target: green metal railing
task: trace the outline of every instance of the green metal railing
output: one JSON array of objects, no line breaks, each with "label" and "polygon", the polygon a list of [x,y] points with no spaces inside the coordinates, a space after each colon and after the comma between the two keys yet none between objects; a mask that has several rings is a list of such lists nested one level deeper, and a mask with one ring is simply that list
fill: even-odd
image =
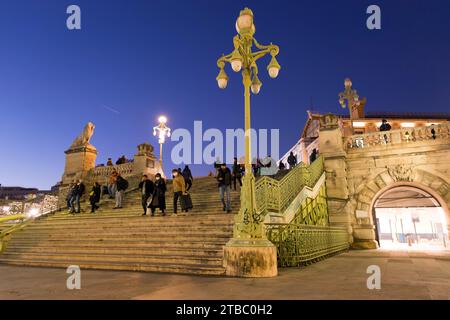
[{"label": "green metal railing", "polygon": [[337,253],[348,250],[349,246],[347,228],[304,225],[291,223],[293,224],[266,224],[268,238],[277,248],[278,265],[281,267],[295,267],[307,265]]},{"label": "green metal railing", "polygon": [[324,158],[321,156],[309,166],[302,164],[295,167],[279,181],[275,179],[267,176],[262,177],[256,181],[255,187],[257,208],[257,211],[265,215],[268,211],[281,213],[285,210],[305,186],[314,187],[324,171]]},{"label": "green metal railing", "polygon": [[265,223],[267,237],[277,248],[278,266],[283,267],[290,267],[306,265],[348,249],[350,245],[347,228],[329,226],[329,221],[325,181],[321,186],[316,186],[324,172],[324,157],[319,157],[311,166],[300,165],[296,167],[279,181],[265,176],[256,182],[257,205],[260,212],[272,212],[283,213],[294,200],[302,191],[305,186],[312,188],[320,188],[314,198],[305,198],[297,208],[293,220],[287,223]]},{"label": "green metal railing", "polygon": [[6,247],[6,244],[9,240],[12,233],[24,227],[28,222],[26,219],[26,215],[22,214],[19,214],[15,215],[8,216],[2,217],[0,217],[0,222],[3,228],[0,232],[0,253],[2,253]]}]

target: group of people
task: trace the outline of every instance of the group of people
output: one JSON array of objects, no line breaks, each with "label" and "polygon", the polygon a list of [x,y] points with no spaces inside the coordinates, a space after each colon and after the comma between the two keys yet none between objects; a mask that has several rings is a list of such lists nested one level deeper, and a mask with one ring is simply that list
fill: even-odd
[{"label": "group of people", "polygon": [[[118,165],[128,163],[133,161],[127,159],[123,154],[121,157],[119,157],[115,164]],[[109,166],[114,166],[112,159],[113,158],[108,158],[107,163],[106,165]]]},{"label": "group of people", "polygon": [[[85,186],[81,179],[79,179],[70,184],[66,200],[67,200],[67,206],[70,214],[80,213],[81,211],[80,201],[85,192],[86,187]],[[89,199],[91,206],[91,213],[95,213],[95,210],[99,208],[98,204],[100,200],[101,194],[101,187],[99,183],[95,182],[89,194]]]}]

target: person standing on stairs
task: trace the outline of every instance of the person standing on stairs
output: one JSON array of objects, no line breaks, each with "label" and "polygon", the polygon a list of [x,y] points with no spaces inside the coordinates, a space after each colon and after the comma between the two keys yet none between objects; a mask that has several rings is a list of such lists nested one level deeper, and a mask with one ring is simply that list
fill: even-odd
[{"label": "person standing on stairs", "polygon": [[143,175],[142,180],[139,184],[139,189],[141,190],[142,206],[144,211],[143,216],[145,216],[147,211],[147,207],[148,205],[147,203],[154,191],[154,186],[153,182],[149,179],[147,175]]},{"label": "person standing on stairs", "polygon": [[165,216],[166,202],[165,198],[166,186],[165,180],[162,178],[160,173],[156,173],[155,178],[154,189],[151,201],[149,207],[150,208],[152,213],[151,215],[154,216],[154,214],[157,207],[161,210],[163,216]]},{"label": "person standing on stairs", "polygon": [[123,178],[120,173],[117,174],[116,183],[116,191],[115,195],[116,205],[113,209],[117,209],[122,208],[122,204],[124,196],[125,191],[128,187],[128,181]]},{"label": "person standing on stairs", "polygon": [[85,191],[85,187],[81,180],[82,179],[78,180],[73,190],[73,196],[71,202],[71,213],[79,213],[81,212],[81,208],[80,204],[81,198],[83,195]]},{"label": "person standing on stairs", "polygon": [[177,210],[178,200],[180,199],[181,202],[181,195],[186,194],[186,190],[185,181],[179,170],[175,169],[172,170],[173,178],[173,188],[174,196],[173,200],[174,214],[177,214]]},{"label": "person standing on stairs", "polygon": [[186,191],[189,191],[192,186],[193,181],[193,177],[190,169],[188,165],[186,165],[182,172],[182,174],[185,180],[185,182],[187,186]]},{"label": "person standing on stairs", "polygon": [[222,163],[219,170],[217,178],[219,185],[220,196],[223,206],[223,210],[228,212],[229,214],[231,211],[231,193],[232,175],[230,170],[226,165],[225,163]]},{"label": "person standing on stairs", "polygon": [[242,186],[242,179],[241,181],[242,175],[242,171],[241,166],[242,165],[238,164],[238,160],[235,156],[234,161],[232,168],[232,175],[233,179],[234,189],[236,192],[236,182],[238,181],[241,188]]},{"label": "person standing on stairs", "polygon": [[91,206],[91,213],[95,213],[95,210],[100,208],[99,207],[97,204],[100,200],[101,191],[101,187],[99,183],[97,182],[95,182],[91,192],[89,193],[90,197],[89,198]]}]

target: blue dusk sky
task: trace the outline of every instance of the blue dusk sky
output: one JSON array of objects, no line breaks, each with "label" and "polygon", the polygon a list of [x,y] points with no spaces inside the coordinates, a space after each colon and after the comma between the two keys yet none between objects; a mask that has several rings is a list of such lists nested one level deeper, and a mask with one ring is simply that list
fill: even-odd
[{"label": "blue dusk sky", "polygon": [[[47,189],[59,181],[63,172],[66,150],[88,121],[95,122],[96,130],[91,142],[100,151],[96,163],[104,163],[109,156],[115,160],[123,154],[130,158],[135,154],[137,145],[145,141],[158,145],[151,132],[160,113],[169,116],[169,127],[192,129],[194,120],[203,120],[203,128],[243,128],[243,93],[241,77],[227,69],[230,80],[227,90],[219,90],[215,80],[218,70],[215,62],[221,54],[231,52],[236,20],[240,10],[247,6],[255,12],[256,37],[260,43],[276,43],[281,49],[278,60],[282,67],[279,77],[273,81],[265,72],[259,72],[263,86],[260,94],[252,97],[252,123],[254,128],[280,128],[280,154],[284,153],[298,140],[306,118],[306,110],[342,113],[338,101],[338,93],[343,90],[343,78],[350,77],[361,96],[367,97],[367,112],[448,112],[450,99],[450,0],[412,0],[378,1],[347,0],[295,1],[244,1],[186,0],[182,1],[132,0],[27,0],[2,0],[0,11],[0,148],[1,152],[0,183],[5,186],[17,185]],[[366,26],[366,8],[374,3],[381,7],[382,30],[369,31]],[[82,30],[71,31],[66,28],[66,8],[72,4],[80,5]],[[165,146],[165,168],[171,169],[170,150],[176,143],[168,142]],[[205,175],[209,169],[206,165],[192,166],[194,175]],[[260,70],[265,71],[269,58],[260,61]]]}]

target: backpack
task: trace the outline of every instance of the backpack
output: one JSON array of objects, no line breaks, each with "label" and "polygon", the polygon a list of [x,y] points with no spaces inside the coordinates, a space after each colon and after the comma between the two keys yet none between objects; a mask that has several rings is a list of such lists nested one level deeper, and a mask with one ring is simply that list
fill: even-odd
[{"label": "backpack", "polygon": [[123,186],[125,191],[129,186],[129,184],[127,180],[125,179],[123,179]]}]

